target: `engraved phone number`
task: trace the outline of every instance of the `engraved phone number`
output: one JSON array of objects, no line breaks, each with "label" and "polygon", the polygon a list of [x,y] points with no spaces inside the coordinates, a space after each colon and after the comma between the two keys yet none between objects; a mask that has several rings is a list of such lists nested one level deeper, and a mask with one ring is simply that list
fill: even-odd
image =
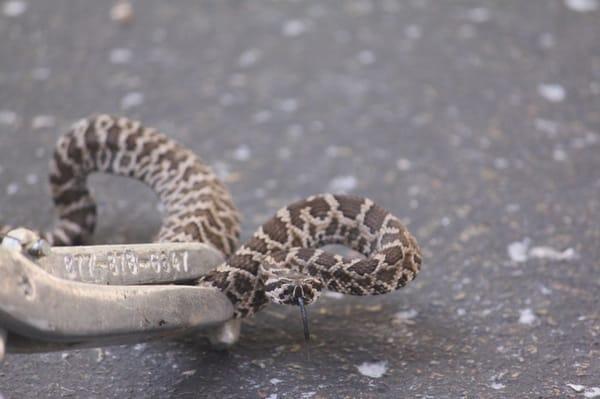
[{"label": "engraved phone number", "polygon": [[188,256],[189,257],[188,251],[168,251],[152,252],[142,257],[132,250],[125,250],[123,251],[112,251],[105,254],[98,255],[93,253],[89,254],[74,254],[65,255],[63,264],[66,272],[72,275],[82,275],[87,274],[92,277],[99,275],[104,275],[110,272],[113,276],[132,275],[136,275],[141,272],[147,272],[154,273],[158,275],[167,274],[174,272],[189,272]]}]

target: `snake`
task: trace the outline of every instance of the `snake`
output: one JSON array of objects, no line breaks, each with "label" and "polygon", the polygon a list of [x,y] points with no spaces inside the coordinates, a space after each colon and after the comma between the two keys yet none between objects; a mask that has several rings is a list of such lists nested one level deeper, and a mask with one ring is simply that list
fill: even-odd
[{"label": "snake", "polygon": [[[141,122],[124,117],[102,114],[78,120],[58,141],[50,165],[50,188],[58,218],[51,230],[38,233],[52,245],[78,245],[89,241],[97,222],[97,206],[86,181],[90,174],[100,172],[134,178],[148,185],[157,195],[164,208],[164,217],[155,242],[201,242],[211,245],[223,254],[225,261],[192,284],[217,289],[226,295],[233,305],[235,318],[245,318],[253,315],[269,303],[293,305],[314,303],[324,289],[350,295],[373,295],[386,294],[402,287],[415,278],[421,268],[422,254],[417,241],[398,218],[368,198],[350,195],[326,193],[310,196],[280,209],[243,244],[239,246],[241,217],[228,190],[210,167],[193,152],[156,129],[144,126]],[[323,248],[330,244],[340,244],[360,253],[363,256],[343,256]],[[0,225],[0,231],[6,232],[10,227]]]}]

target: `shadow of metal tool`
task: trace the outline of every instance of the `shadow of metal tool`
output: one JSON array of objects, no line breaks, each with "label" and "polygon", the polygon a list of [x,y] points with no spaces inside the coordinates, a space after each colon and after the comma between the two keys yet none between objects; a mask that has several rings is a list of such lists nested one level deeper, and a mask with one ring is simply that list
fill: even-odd
[{"label": "shadow of metal tool", "polygon": [[222,262],[222,255],[212,247],[199,243],[168,243],[48,248],[40,250],[39,241],[27,245],[18,237],[28,237],[21,229],[7,235],[0,246],[0,361],[6,352],[27,353],[111,345],[196,334],[207,336],[215,347],[222,348],[235,344],[239,336],[240,322],[232,319],[233,308],[226,296],[217,290],[169,283],[191,281],[200,277]]}]

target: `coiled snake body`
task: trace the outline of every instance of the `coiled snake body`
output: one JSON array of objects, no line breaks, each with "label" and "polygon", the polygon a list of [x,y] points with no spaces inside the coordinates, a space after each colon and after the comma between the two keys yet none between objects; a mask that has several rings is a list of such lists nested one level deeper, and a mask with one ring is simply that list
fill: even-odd
[{"label": "coiled snake body", "polygon": [[[59,139],[51,165],[50,179],[52,195],[60,219],[53,230],[42,235],[53,245],[73,245],[85,242],[93,232],[96,222],[96,205],[87,187],[87,176],[94,172],[104,172],[135,178],[149,185],[158,195],[167,212],[156,240],[164,242],[180,242],[199,241],[211,244],[225,255],[228,260],[197,282],[201,286],[218,288],[232,301],[236,318],[253,315],[270,301],[283,304],[297,304],[300,297],[306,304],[314,303],[323,288],[347,294],[358,295],[384,294],[399,288],[416,277],[421,265],[421,253],[417,242],[397,218],[368,199],[343,195],[324,194],[312,196],[281,209],[238,249],[240,218],[228,191],[211,170],[195,154],[154,129],[143,127],[139,122],[106,114],[78,121],[70,131]],[[363,254],[365,259],[347,258],[317,248],[327,244],[343,244]]]}]

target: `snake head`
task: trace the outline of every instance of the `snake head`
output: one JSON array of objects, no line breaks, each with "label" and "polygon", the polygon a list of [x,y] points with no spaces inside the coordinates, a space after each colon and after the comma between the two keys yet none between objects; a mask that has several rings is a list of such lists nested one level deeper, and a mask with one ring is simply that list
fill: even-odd
[{"label": "snake head", "polygon": [[323,283],[316,278],[304,276],[300,278],[281,277],[271,273],[265,281],[265,293],[271,302],[279,304],[294,305],[298,305],[298,299],[302,299],[304,304],[308,305],[314,303],[319,296],[321,291],[324,287]]},{"label": "snake head", "polygon": [[270,301],[277,304],[296,305],[300,307],[304,331],[305,340],[309,341],[310,335],[309,330],[308,315],[305,306],[313,303],[317,300],[324,285],[320,280],[314,277],[301,274],[289,269],[269,269],[263,273],[265,294]]}]

